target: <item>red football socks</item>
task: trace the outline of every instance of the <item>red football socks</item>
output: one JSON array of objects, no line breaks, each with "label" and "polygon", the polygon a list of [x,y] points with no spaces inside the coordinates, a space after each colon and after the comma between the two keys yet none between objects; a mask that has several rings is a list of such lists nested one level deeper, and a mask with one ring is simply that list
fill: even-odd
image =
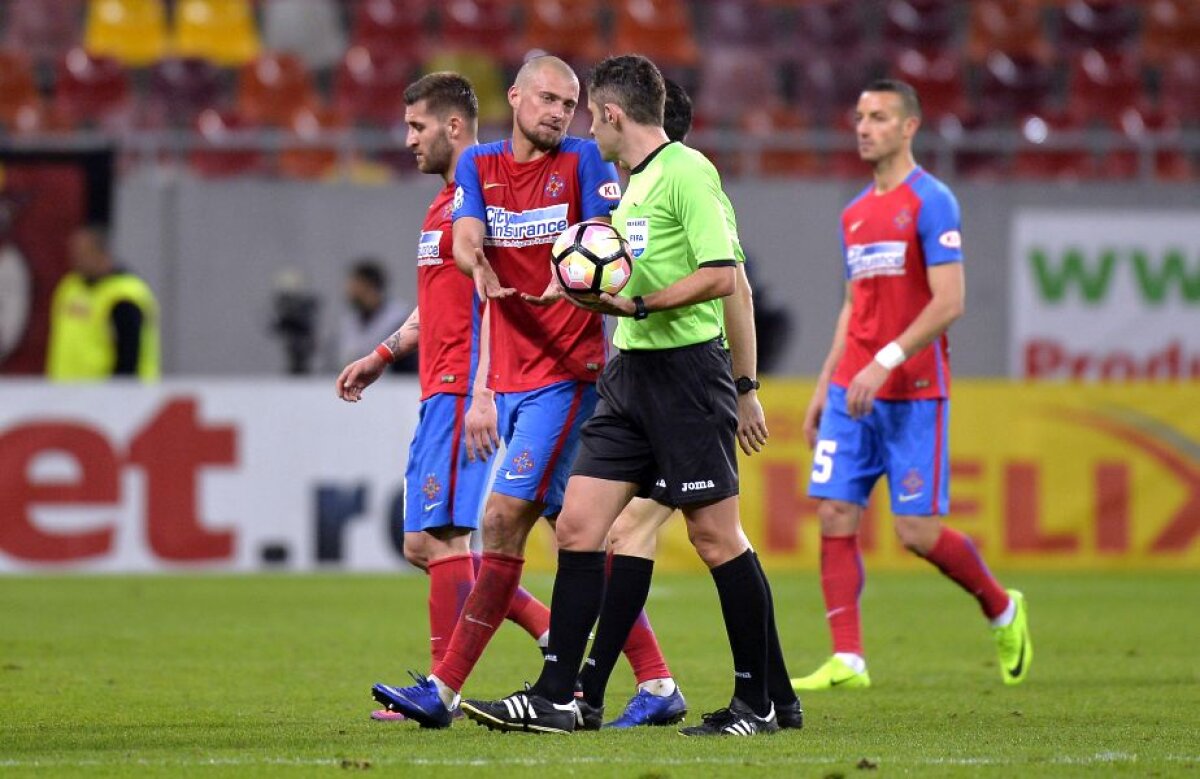
[{"label": "red football socks", "polygon": [[856,535],[848,536],[821,536],[821,582],[826,608],[826,616],[832,635],[834,652],[863,656],[859,603],[865,577]]},{"label": "red football socks", "polygon": [[[548,631],[550,619],[548,607],[522,586],[518,586],[513,596],[512,603],[505,618],[517,624],[537,641]],[[482,562],[482,555],[478,553],[472,553],[472,559],[476,575]]]},{"label": "red football socks", "polygon": [[448,687],[455,691],[461,690],[465,681],[511,607],[514,594],[518,587],[524,559],[485,551],[474,587],[466,601],[445,655],[433,669],[433,674]]},{"label": "red football socks", "polygon": [[470,555],[464,554],[444,558],[430,562],[427,567],[430,587],[429,594],[429,610],[432,665],[436,665],[443,657],[450,642],[456,623],[475,582],[475,569]]},{"label": "red football socks", "polygon": [[977,599],[987,619],[994,619],[1005,611],[1009,602],[1009,596],[991,574],[979,555],[974,545],[966,535],[944,526],[937,541],[925,557],[945,575]]}]

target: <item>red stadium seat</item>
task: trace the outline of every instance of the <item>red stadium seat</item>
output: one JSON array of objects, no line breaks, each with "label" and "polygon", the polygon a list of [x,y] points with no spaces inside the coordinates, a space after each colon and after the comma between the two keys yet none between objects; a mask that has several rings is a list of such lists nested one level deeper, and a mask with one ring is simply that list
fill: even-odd
[{"label": "red stadium seat", "polygon": [[168,58],[157,63],[151,70],[148,103],[145,112],[145,121],[152,126],[192,127],[200,113],[206,109],[219,107],[222,100],[222,81],[220,71],[210,61],[193,58]]},{"label": "red stadium seat", "polygon": [[289,133],[290,139],[278,159],[279,172],[286,177],[302,179],[320,179],[328,176],[335,171],[338,163],[338,151],[327,137],[329,132],[338,128],[341,124],[331,110],[305,106],[293,114]]},{"label": "red stadium seat", "polygon": [[235,112],[209,109],[197,116],[196,129],[202,145],[188,156],[191,167],[202,175],[217,177],[254,173],[264,169],[262,154],[251,146],[237,146],[238,136],[252,131],[254,126]]},{"label": "red stadium seat", "polygon": [[785,31],[790,49],[794,49],[794,58],[803,59],[808,56],[824,56],[836,53],[846,56],[852,56],[865,45],[867,27],[862,3],[850,3],[839,0],[825,0],[821,2],[804,2],[796,10],[796,26]]},{"label": "red stadium seat", "polygon": [[1180,54],[1172,57],[1163,69],[1162,90],[1162,103],[1165,110],[1170,114],[1186,124],[1195,126],[1200,125],[1200,51],[1189,55]]},{"label": "red stadium seat", "polygon": [[57,0],[50,2],[43,0],[11,0],[7,5],[7,27],[5,35],[5,45],[25,52],[37,62],[55,62],[80,42],[80,22],[83,6],[82,0]]},{"label": "red stadium seat", "polygon": [[0,128],[15,134],[25,134],[35,132],[41,128],[43,123],[43,109],[42,100],[35,83],[32,66],[27,55],[20,50],[0,50]]},{"label": "red stadium seat", "polygon": [[854,60],[842,57],[831,56],[820,58],[812,58],[800,63],[797,88],[801,103],[810,116],[822,125],[833,125],[839,123],[847,111],[852,111],[863,89],[872,78],[873,69],[865,59]]},{"label": "red stadium seat", "polygon": [[94,56],[78,47],[69,51],[59,62],[54,99],[54,110],[57,123],[68,127],[91,126],[113,131],[126,130],[132,121],[134,105],[129,76],[124,67],[114,57]]},{"label": "red stadium seat", "polygon": [[289,54],[263,54],[240,69],[238,77],[237,104],[239,114],[251,123],[278,127],[290,126],[293,116],[298,110],[316,105],[317,97],[309,75],[298,58]]},{"label": "red stadium seat", "polygon": [[[1112,125],[1133,145],[1138,147],[1153,141],[1159,148],[1149,156],[1150,175],[1159,180],[1179,182],[1191,180],[1193,176],[1192,166],[1186,154],[1179,148],[1180,122],[1160,111],[1129,108],[1113,119]],[[1102,163],[1103,174],[1109,178],[1137,178],[1142,176],[1143,155],[1140,151],[1132,149],[1121,149],[1108,153]]]},{"label": "red stadium seat", "polygon": [[990,53],[998,51],[1009,55],[1048,63],[1051,58],[1051,49],[1043,31],[1040,6],[1027,0],[980,0],[971,4],[967,49],[969,61],[981,65]]},{"label": "red stadium seat", "polygon": [[519,47],[523,54],[537,50],[553,53],[570,62],[592,64],[602,59],[607,50],[599,21],[601,3],[597,0],[523,0],[524,27]]},{"label": "red stadium seat", "polygon": [[1142,105],[1146,102],[1142,87],[1140,63],[1133,53],[1104,53],[1093,48],[1077,56],[1072,63],[1069,85],[1070,102],[1069,109],[1082,121],[1106,121],[1121,114],[1125,109]]},{"label": "red stadium seat", "polygon": [[1020,125],[1021,140],[1015,157],[1014,170],[1018,176],[1036,179],[1079,180],[1093,178],[1097,173],[1094,161],[1085,147],[1081,123],[1070,114],[1046,112],[1040,115],[1026,116]]},{"label": "red stadium seat", "polygon": [[980,113],[989,124],[1007,124],[1025,114],[1039,114],[1048,109],[1052,94],[1053,72],[1049,66],[1032,58],[1012,56],[1001,52],[994,52],[986,60],[981,80]]},{"label": "red stadium seat", "polygon": [[927,122],[932,127],[945,117],[954,117],[961,121],[969,112],[965,89],[965,80],[962,66],[957,51],[942,51],[934,53],[926,53],[918,49],[909,49],[898,52],[893,61],[892,70],[893,76],[911,84],[918,93]]},{"label": "red stadium seat", "polygon": [[1134,4],[1117,0],[1071,0],[1064,5],[1059,16],[1059,40],[1070,50],[1088,49],[1093,48],[1110,50],[1119,48],[1132,41],[1138,26],[1138,12]]},{"label": "red stadium seat", "polygon": [[381,58],[363,46],[354,46],[347,50],[338,68],[334,82],[333,99],[335,111],[345,121],[358,124],[390,126],[403,121],[405,108],[403,94],[411,80],[412,68],[404,60]]},{"label": "red stadium seat", "polygon": [[440,46],[453,49],[476,50],[485,51],[505,63],[520,62],[521,52],[516,49],[517,36],[513,15],[513,3],[508,0],[444,0],[439,6],[440,30]]},{"label": "red stadium seat", "polygon": [[376,57],[401,59],[415,63],[427,55],[423,42],[429,38],[428,21],[432,4],[429,0],[361,0],[354,8],[351,38],[351,44],[365,47]]},{"label": "red stadium seat", "polygon": [[699,60],[699,50],[694,37],[692,21],[687,4],[682,0],[617,0],[616,5],[615,35],[612,47],[613,52],[637,52],[654,60],[660,67],[673,68],[695,67]]},{"label": "red stadium seat", "polygon": [[694,105],[698,117],[703,117],[706,124],[725,127],[734,126],[746,114],[757,109],[778,106],[783,103],[775,68],[755,49],[743,47],[721,47],[709,49],[701,65],[699,86],[694,95]]},{"label": "red stadium seat", "polygon": [[1197,53],[1197,43],[1200,39],[1200,0],[1152,0],[1144,10],[1140,45],[1143,58],[1150,64],[1163,65],[1179,54]]},{"label": "red stadium seat", "polygon": [[907,48],[940,49],[949,45],[957,29],[954,13],[954,3],[944,0],[888,0],[885,7],[883,35],[887,48]]},{"label": "red stadium seat", "polygon": [[759,47],[760,51],[768,51],[774,37],[775,21],[770,10],[762,0],[711,0],[698,6],[703,14],[702,35],[698,36],[705,45],[734,45]]}]

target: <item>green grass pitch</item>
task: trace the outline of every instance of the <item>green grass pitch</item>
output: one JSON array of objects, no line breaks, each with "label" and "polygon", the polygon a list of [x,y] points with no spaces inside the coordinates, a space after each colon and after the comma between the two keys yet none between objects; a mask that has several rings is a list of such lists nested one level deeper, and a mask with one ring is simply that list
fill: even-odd
[{"label": "green grass pitch", "polygon": [[[1068,776],[1098,773],[1143,776],[1200,776],[1200,576],[1194,573],[1005,573],[1005,583],[1025,589],[1029,602],[1037,657],[1026,685],[1006,689],[1000,681],[988,632],[972,601],[934,572],[871,574],[862,606],[874,688],[806,696],[807,728],[765,739],[682,739],[673,728],[551,736],[491,733],[466,721],[440,732],[420,731],[410,723],[369,722],[371,683],[404,681],[407,667],[425,671],[427,663],[426,582],[417,576],[293,575],[2,578],[0,587],[0,775],[145,775],[217,777],[376,774],[465,776],[477,771],[535,771],[539,775],[658,777],[733,775],[815,777],[894,776]],[[728,701],[730,661],[711,580],[702,575],[661,575],[651,599],[650,616],[691,707],[689,721]],[[793,675],[810,671],[829,651],[817,576],[811,573],[773,577],[781,631]],[[467,694],[483,698],[504,695],[537,675],[540,655],[518,627],[502,628],[469,683]],[[632,689],[632,678],[623,664],[609,689],[608,715],[617,714]],[[543,598],[549,595],[550,578],[532,575],[527,583]]]}]

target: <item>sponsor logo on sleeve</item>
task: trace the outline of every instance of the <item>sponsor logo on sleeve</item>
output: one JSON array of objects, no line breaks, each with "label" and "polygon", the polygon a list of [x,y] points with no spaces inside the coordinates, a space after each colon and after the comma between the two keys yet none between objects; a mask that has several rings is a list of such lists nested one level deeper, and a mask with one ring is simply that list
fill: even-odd
[{"label": "sponsor logo on sleeve", "polygon": [[938,239],[939,244],[946,248],[953,249],[961,248],[962,244],[961,232],[957,230],[949,230],[941,234]]},{"label": "sponsor logo on sleeve", "polygon": [[621,197],[621,192],[620,185],[616,182],[607,182],[598,187],[597,194],[602,198],[613,201],[618,201]]}]

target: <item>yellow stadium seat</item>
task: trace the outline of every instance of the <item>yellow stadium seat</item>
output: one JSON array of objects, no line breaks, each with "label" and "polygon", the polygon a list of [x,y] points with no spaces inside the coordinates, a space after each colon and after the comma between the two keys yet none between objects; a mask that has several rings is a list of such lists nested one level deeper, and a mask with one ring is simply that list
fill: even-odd
[{"label": "yellow stadium seat", "polygon": [[175,10],[174,41],[174,52],[177,56],[206,58],[222,66],[238,66],[252,60],[260,53],[261,45],[250,0],[178,0]]},{"label": "yellow stadium seat", "polygon": [[83,45],[90,54],[109,56],[130,67],[146,66],[162,58],[166,53],[168,41],[163,0],[89,0]]},{"label": "yellow stadium seat", "polygon": [[506,82],[501,63],[487,51],[459,49],[441,51],[429,58],[422,67],[423,72],[454,71],[466,77],[474,86],[479,102],[479,120],[482,125],[505,124],[510,121],[511,111],[506,95],[508,86]]}]

